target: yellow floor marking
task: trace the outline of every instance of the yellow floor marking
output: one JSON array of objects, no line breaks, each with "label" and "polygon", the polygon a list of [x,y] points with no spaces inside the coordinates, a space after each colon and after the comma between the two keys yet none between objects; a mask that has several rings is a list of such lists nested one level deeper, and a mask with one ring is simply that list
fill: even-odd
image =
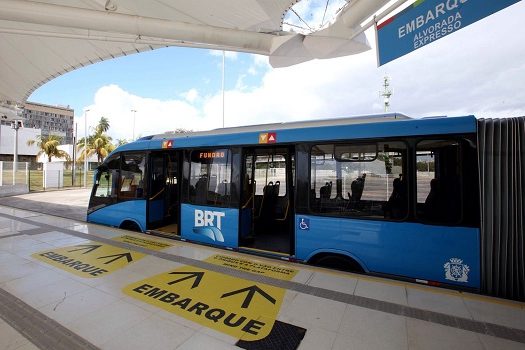
[{"label": "yellow floor marking", "polygon": [[217,265],[229,267],[238,270],[248,272],[258,275],[262,275],[282,280],[292,280],[294,276],[298,273],[298,270],[287,267],[286,266],[266,263],[256,261],[227,255],[216,254],[216,255],[211,256],[204,261]]},{"label": "yellow floor marking", "polygon": [[137,237],[130,235],[122,235],[124,236],[114,237],[113,240],[145,248],[152,250],[157,251],[173,246],[173,244],[154,239],[149,238]]},{"label": "yellow floor marking", "polygon": [[122,291],[129,296],[183,317],[199,324],[227,334],[237,338],[249,341],[262,339],[270,333],[281,306],[285,293],[284,289],[260,283],[242,279],[203,269],[189,266],[184,266],[141,280],[125,287]]},{"label": "yellow floor marking", "polygon": [[104,276],[124,267],[133,262],[143,258],[145,254],[93,241],[88,241],[87,243],[78,245],[52,249],[32,254],[32,257],[81,277],[88,278],[95,278]]}]

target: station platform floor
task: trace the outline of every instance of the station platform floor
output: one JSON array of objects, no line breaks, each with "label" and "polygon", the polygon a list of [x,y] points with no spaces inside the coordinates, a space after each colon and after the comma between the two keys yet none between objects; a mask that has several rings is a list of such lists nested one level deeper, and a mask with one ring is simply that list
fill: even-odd
[{"label": "station platform floor", "polygon": [[0,206],[0,349],[181,349],[419,349],[525,349],[525,304],[472,294],[348,273],[264,258],[100,226],[32,211]]}]

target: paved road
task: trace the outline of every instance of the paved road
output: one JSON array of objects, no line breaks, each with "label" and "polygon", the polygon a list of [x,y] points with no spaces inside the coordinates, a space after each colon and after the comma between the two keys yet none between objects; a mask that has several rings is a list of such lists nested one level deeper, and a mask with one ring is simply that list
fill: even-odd
[{"label": "paved road", "polygon": [[78,220],[85,221],[89,198],[91,189],[70,189],[66,190],[41,192],[36,192],[22,195],[0,198],[0,205],[2,205],[53,215]]}]

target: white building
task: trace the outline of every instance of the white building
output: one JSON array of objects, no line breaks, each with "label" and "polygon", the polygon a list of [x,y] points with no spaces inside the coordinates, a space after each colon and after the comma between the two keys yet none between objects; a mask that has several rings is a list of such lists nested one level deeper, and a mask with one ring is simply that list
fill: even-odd
[{"label": "white building", "polygon": [[[18,129],[18,160],[21,162],[28,162],[35,161],[38,148],[35,144],[30,146],[26,143],[30,140],[37,140],[41,133],[41,129],[27,128],[22,128],[24,127]],[[12,161],[14,150],[15,130],[9,125],[0,125],[0,160],[5,161]]]}]

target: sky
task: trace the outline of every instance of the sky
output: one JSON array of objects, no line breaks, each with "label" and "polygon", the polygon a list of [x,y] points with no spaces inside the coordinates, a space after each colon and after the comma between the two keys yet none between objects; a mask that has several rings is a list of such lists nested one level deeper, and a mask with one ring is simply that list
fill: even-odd
[{"label": "sky", "polygon": [[[383,100],[380,96],[384,76],[389,76],[393,93],[390,111],[402,113],[412,117],[474,115],[478,117],[504,117],[525,115],[525,45],[523,23],[525,16],[525,0],[505,9],[381,67],[377,67],[375,35],[373,28],[365,33],[373,49],[361,54],[328,60],[314,60],[290,67],[273,69],[265,56],[226,51],[224,123],[226,127],[288,121],[293,121],[375,114],[384,112]],[[88,128],[93,127],[102,115],[110,121],[109,135],[116,139],[130,139],[177,129],[206,130],[222,127],[222,51],[190,48],[170,47],[100,62],[68,73],[49,82],[35,91],[27,100],[52,105],[68,105],[74,109],[79,137],[84,136],[84,110],[89,109],[87,113]]]}]

